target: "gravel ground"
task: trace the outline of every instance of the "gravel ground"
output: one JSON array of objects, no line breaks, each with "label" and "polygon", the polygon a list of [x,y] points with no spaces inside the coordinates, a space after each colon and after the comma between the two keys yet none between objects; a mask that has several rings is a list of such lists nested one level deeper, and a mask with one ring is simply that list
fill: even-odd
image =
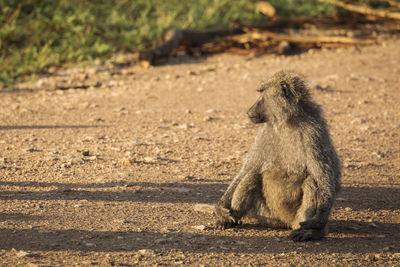
[{"label": "gravel ground", "polygon": [[[109,64],[89,66],[71,66],[53,70],[53,74],[36,82],[21,84],[14,90],[1,89],[0,125],[0,265],[5,266],[98,265],[102,266],[171,265],[218,266],[227,265],[318,266],[400,266],[400,39],[388,38],[378,45],[358,48],[315,51],[288,57],[280,56],[244,57],[224,54],[207,58],[171,60],[169,65],[144,69],[138,66]],[[250,221],[235,229],[220,230],[213,227],[214,218],[208,207],[217,201],[241,166],[241,159],[252,142],[259,126],[251,124],[246,116],[246,111],[257,97],[256,88],[261,80],[281,69],[291,69],[299,72],[309,79],[313,97],[323,107],[335,145],[343,162],[342,190],[330,219],[328,237],[318,242],[294,243],[288,239],[289,230],[266,229]]]}]

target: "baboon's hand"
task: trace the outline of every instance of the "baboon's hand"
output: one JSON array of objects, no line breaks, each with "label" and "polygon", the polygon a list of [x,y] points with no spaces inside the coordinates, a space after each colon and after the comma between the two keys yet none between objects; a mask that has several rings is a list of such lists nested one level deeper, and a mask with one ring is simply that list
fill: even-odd
[{"label": "baboon's hand", "polygon": [[239,224],[240,222],[234,218],[231,214],[230,210],[226,208],[221,207],[217,207],[215,211],[215,212],[217,218],[215,224],[217,228],[223,229],[232,228]]},{"label": "baboon's hand", "polygon": [[290,233],[289,238],[294,241],[297,242],[302,242],[314,240],[318,240],[324,237],[324,231],[320,229],[306,229],[301,227],[301,228],[294,230]]}]

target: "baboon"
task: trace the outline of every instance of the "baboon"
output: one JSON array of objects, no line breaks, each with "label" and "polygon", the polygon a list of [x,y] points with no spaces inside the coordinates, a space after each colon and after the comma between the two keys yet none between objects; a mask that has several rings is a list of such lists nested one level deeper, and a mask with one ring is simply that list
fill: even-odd
[{"label": "baboon", "polygon": [[269,227],[282,228],[291,228],[290,238],[294,241],[305,241],[321,239],[326,235],[328,218],[340,187],[341,167],[340,161],[332,144],[325,119],[319,106],[312,101],[304,78],[293,71],[280,71],[262,83],[259,88],[260,96],[253,106],[247,112],[248,116],[253,123],[263,123],[249,151],[241,169],[215,207],[216,226],[223,229],[233,227],[241,222],[241,217],[246,216],[256,218],[261,223]]}]

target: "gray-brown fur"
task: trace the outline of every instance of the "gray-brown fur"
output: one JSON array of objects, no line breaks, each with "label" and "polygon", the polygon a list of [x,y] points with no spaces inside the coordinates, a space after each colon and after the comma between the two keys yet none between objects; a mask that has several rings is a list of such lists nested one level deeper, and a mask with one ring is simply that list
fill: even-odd
[{"label": "gray-brown fur", "polygon": [[217,226],[222,228],[233,227],[238,224],[243,216],[253,217],[270,227],[280,227],[293,229],[289,237],[295,241],[315,240],[324,237],[327,231],[326,224],[340,186],[341,167],[339,159],[332,144],[325,120],[319,106],[312,101],[306,84],[303,78],[294,72],[288,71],[281,71],[262,83],[259,89],[260,97],[248,111],[248,115],[253,123],[263,123],[250,149],[241,169],[217,204],[215,210]]}]

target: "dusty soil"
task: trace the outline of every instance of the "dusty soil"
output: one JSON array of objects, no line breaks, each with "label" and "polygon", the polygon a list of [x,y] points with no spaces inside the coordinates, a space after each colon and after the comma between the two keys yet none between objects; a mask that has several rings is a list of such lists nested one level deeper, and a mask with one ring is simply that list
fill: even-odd
[{"label": "dusty soil", "polygon": [[[73,67],[54,70],[53,75],[33,83],[19,85],[16,90],[2,90],[0,112],[0,259],[2,266],[97,265],[105,266],[160,265],[251,265],[368,266],[373,265],[400,266],[400,40],[389,39],[376,46],[339,50],[314,51],[290,57],[266,56],[255,58],[227,55],[198,59],[171,60],[169,65],[145,69],[135,66],[109,64],[84,67]],[[216,202],[240,167],[242,158],[255,136],[258,126],[250,124],[245,112],[257,97],[256,88],[262,79],[281,69],[294,69],[310,79],[313,97],[323,108],[330,126],[332,137],[343,162],[343,186],[329,224],[330,234],[319,242],[295,243],[288,239],[289,230],[266,229],[249,221],[236,229],[220,230],[213,228],[213,214],[196,204],[212,204]]]}]

